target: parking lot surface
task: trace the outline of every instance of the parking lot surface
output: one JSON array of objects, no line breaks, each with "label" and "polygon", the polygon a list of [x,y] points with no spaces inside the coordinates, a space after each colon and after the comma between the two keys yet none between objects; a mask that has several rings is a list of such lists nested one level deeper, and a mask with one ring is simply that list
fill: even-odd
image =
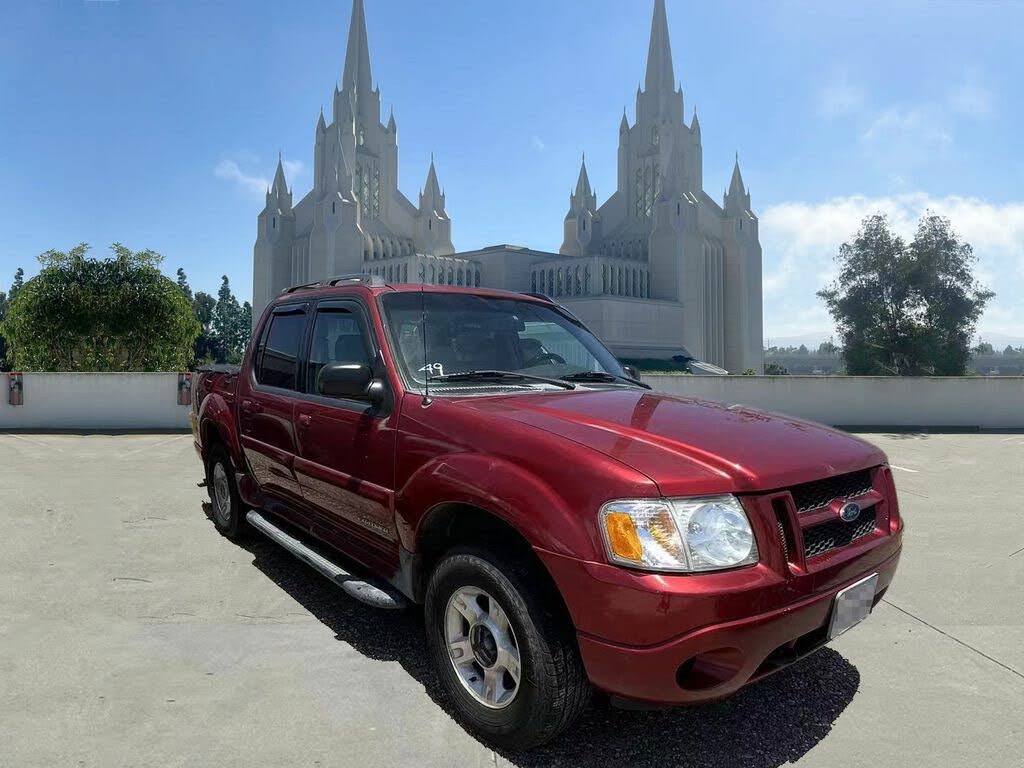
[{"label": "parking lot surface", "polygon": [[355,602],[273,544],[258,539],[242,548],[219,536],[204,511],[205,490],[195,487],[201,472],[189,435],[0,435],[0,766],[659,766],[888,766],[1024,766],[1024,475],[1024,434],[865,434],[890,455],[908,528],[902,564],[893,586],[870,618],[826,649],[727,701],[694,709],[625,713],[597,702],[571,736],[528,754],[497,754],[467,733],[451,716],[428,661],[419,614],[379,612]]}]

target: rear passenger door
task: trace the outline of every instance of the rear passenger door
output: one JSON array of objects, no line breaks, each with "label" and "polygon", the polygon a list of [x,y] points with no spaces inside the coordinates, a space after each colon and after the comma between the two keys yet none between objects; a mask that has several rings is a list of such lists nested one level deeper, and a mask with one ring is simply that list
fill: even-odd
[{"label": "rear passenger door", "polygon": [[297,447],[294,423],[294,410],[301,383],[301,355],[307,334],[308,312],[305,302],[276,307],[262,332],[254,353],[252,371],[239,398],[239,417],[242,447],[248,464],[262,490],[286,498],[301,499],[301,491],[293,468]]},{"label": "rear passenger door", "polygon": [[393,511],[394,456],[396,416],[390,394],[384,406],[375,406],[366,398],[344,399],[322,396],[317,389],[317,376],[324,365],[335,363],[368,365],[376,377],[386,381],[367,310],[358,300],[321,300],[312,319],[304,397],[296,406],[296,425],[299,453],[294,466],[307,506],[314,508],[322,521],[322,536],[332,540],[350,555],[386,572],[397,565],[397,543]]}]

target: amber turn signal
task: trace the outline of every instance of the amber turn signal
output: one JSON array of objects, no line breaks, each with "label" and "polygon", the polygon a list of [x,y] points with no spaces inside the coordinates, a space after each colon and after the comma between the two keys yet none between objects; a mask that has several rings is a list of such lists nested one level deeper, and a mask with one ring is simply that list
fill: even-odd
[{"label": "amber turn signal", "polygon": [[608,544],[612,553],[619,558],[640,563],[644,554],[635,523],[630,515],[622,512],[611,512],[605,515],[605,524]]}]

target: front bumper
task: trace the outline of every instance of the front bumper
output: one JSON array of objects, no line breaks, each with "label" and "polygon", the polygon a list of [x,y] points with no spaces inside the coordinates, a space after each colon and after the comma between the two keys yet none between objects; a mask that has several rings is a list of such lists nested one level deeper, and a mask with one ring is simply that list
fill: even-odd
[{"label": "front bumper", "polygon": [[546,552],[538,552],[556,581],[577,627],[580,652],[591,682],[602,691],[627,699],[660,704],[698,703],[724,697],[818,649],[826,642],[832,602],[838,591],[872,573],[878,573],[876,603],[891,583],[900,557],[901,538],[898,532],[849,548],[842,561],[815,573],[789,579],[762,564],[751,568],[696,577],[641,574],[598,563],[576,561]]}]

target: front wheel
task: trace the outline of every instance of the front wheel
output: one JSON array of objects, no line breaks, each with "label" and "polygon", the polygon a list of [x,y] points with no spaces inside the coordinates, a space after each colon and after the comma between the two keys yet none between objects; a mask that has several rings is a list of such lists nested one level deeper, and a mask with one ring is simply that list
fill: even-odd
[{"label": "front wheel", "polygon": [[487,551],[464,549],[448,554],[433,571],[426,593],[425,616],[428,642],[443,685],[464,721],[474,730],[497,745],[511,749],[524,749],[551,740],[571,725],[587,706],[590,690],[570,624],[537,585],[528,570],[507,565]]}]

